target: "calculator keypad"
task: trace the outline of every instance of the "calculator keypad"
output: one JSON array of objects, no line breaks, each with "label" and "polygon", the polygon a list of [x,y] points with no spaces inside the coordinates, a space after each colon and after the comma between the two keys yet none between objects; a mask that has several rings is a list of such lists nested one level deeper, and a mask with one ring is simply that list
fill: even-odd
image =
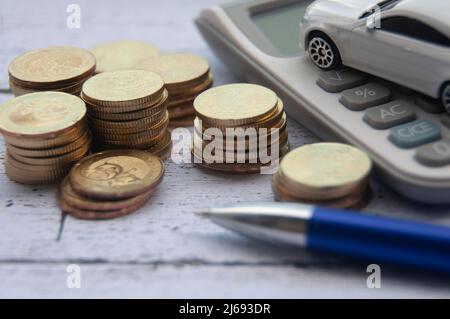
[{"label": "calculator keypad", "polygon": [[342,94],[340,100],[341,103],[348,108],[353,111],[359,111],[364,110],[368,108],[386,103],[391,99],[391,91],[387,88],[379,84],[375,83],[369,83],[369,84],[346,90]]},{"label": "calculator keypad", "polygon": [[317,83],[321,88],[330,93],[336,93],[341,92],[347,89],[353,88],[361,85],[367,82],[368,76],[361,72],[355,70],[349,69],[338,69],[340,70],[332,71],[322,72],[319,77]]},{"label": "calculator keypad", "polygon": [[[444,130],[450,129],[450,114],[445,113],[445,109],[439,101],[423,95],[417,95],[412,91],[408,92],[411,98],[397,99],[390,88],[394,88],[396,93],[402,93],[396,84],[388,83],[387,86],[374,82],[369,82],[371,77],[359,71],[347,68],[343,68],[335,71],[322,72],[317,82],[318,86],[330,93],[340,93],[340,103],[352,111],[365,111],[363,119],[368,125],[377,130],[389,130],[388,140],[399,148],[406,149],[417,148],[415,152],[415,160],[425,166],[438,167],[450,165],[450,140],[447,133],[443,134]],[[420,118],[427,113],[432,114],[442,114],[442,119],[436,121],[426,118]],[[442,136],[448,136],[442,140]],[[421,112],[419,108],[426,113]],[[382,79],[382,83],[386,84]]]},{"label": "calculator keypad", "polygon": [[411,148],[425,144],[437,140],[441,137],[441,131],[440,126],[433,121],[429,120],[418,120],[413,122],[405,124],[392,128],[388,137],[390,141],[396,145],[401,148]]},{"label": "calculator keypad", "polygon": [[423,164],[427,166],[442,166],[450,164],[450,139],[446,139],[430,144],[424,145],[417,149],[416,154],[416,159]]},{"label": "calculator keypad", "polygon": [[395,100],[389,103],[376,107],[370,108],[366,111],[363,119],[371,126],[376,129],[386,129],[405,123],[415,120],[415,113],[414,106],[407,102],[402,100]]},{"label": "calculator keypad", "polygon": [[444,112],[445,111],[444,107],[440,102],[428,97],[420,95],[416,97],[415,102],[420,108],[426,112],[434,114],[439,114]]}]

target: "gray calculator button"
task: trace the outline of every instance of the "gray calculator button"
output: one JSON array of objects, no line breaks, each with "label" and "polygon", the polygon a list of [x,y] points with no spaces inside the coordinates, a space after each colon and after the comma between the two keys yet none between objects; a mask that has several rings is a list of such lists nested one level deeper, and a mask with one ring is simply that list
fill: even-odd
[{"label": "gray calculator button", "polygon": [[368,108],[386,103],[390,101],[391,95],[391,91],[387,88],[383,86],[376,83],[371,83],[344,91],[339,101],[345,106],[351,110],[356,111],[360,111]]},{"label": "gray calculator button", "polygon": [[407,102],[402,100],[396,100],[380,106],[371,108],[366,111],[363,119],[372,127],[378,129],[386,129],[405,123],[415,120],[415,115],[414,106]]},{"label": "gray calculator button", "polygon": [[426,112],[435,114],[439,114],[444,112],[445,111],[444,107],[441,102],[441,101],[433,99],[429,97],[421,95],[420,95],[415,98],[415,102],[420,108]]},{"label": "gray calculator button", "polygon": [[341,70],[329,71],[321,72],[317,83],[320,87],[326,91],[331,93],[335,93],[340,92],[353,87],[359,86],[367,82],[367,75],[355,70],[349,69],[339,69]]},{"label": "gray calculator button", "polygon": [[401,148],[410,148],[435,141],[441,138],[441,131],[440,126],[433,121],[429,120],[418,120],[413,122],[405,124],[392,128],[388,137],[390,141],[396,145]]},{"label": "gray calculator button", "polygon": [[437,167],[438,166],[444,166],[450,164],[450,139],[445,139],[447,140],[442,140],[434,143],[425,145],[417,149],[416,155],[416,159],[424,165]]}]

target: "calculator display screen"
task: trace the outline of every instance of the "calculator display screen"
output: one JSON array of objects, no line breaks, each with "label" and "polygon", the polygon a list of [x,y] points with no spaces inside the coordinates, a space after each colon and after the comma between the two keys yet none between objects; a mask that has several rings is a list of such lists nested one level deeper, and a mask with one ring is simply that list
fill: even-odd
[{"label": "calculator display screen", "polygon": [[273,45],[281,54],[291,56],[300,54],[299,41],[299,24],[305,12],[307,7],[312,1],[298,1],[298,2],[280,7],[259,12],[252,15],[252,19],[257,26]]}]

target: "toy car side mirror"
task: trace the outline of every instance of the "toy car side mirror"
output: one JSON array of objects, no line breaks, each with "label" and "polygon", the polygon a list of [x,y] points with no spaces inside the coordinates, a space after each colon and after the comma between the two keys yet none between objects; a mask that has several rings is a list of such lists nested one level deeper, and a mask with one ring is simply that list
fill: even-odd
[{"label": "toy car side mirror", "polygon": [[372,17],[367,18],[366,23],[366,27],[367,31],[373,31],[380,28],[380,22],[376,15],[374,16],[370,16]]}]

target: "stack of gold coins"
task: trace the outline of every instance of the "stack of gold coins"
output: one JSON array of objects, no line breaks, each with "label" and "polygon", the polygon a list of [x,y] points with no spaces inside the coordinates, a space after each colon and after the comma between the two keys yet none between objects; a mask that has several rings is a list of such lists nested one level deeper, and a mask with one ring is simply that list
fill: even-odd
[{"label": "stack of gold coins", "polygon": [[96,61],[94,55],[88,51],[82,49],[70,47],[51,47],[53,48],[41,49],[28,52],[14,59],[9,66],[9,74],[10,86],[15,96],[36,92],[47,91],[55,91],[64,92],[75,95],[79,95],[83,84],[95,71],[96,65]]},{"label": "stack of gold coins", "polygon": [[128,69],[132,69],[136,64],[159,54],[159,50],[153,46],[144,42],[132,40],[122,40],[102,44],[92,49],[91,51],[94,55],[97,61],[96,73]]},{"label": "stack of gold coins", "polygon": [[3,105],[0,112],[0,130],[3,134],[7,150],[4,164],[6,173],[11,179],[20,183],[37,185],[42,184],[52,184],[61,180],[68,172],[72,165],[89,153],[91,141],[91,137],[85,120],[86,110],[85,103],[79,98],[69,94],[60,92],[41,92],[24,95],[16,98]]},{"label": "stack of gold coins", "polygon": [[170,124],[172,127],[183,126],[192,126],[195,115],[193,107],[193,102],[197,95],[204,91],[212,86],[213,79],[208,61],[195,55],[187,53],[173,53],[171,54],[162,54],[139,63],[134,67],[141,69],[158,73],[163,78],[169,93],[169,101],[168,108],[170,119]]},{"label": "stack of gold coins", "polygon": [[286,155],[280,165],[278,173],[273,178],[273,188],[276,198],[281,201],[300,202],[307,204],[325,206],[343,209],[361,209],[368,203],[370,195],[369,184],[369,176],[372,166],[371,160],[365,153],[354,147],[348,145],[335,143],[317,143],[297,148]]},{"label": "stack of gold coins", "polygon": [[278,161],[289,150],[288,136],[286,128],[286,116],[281,99],[270,89],[255,84],[230,84],[210,89],[198,96],[194,102],[195,111],[197,116],[194,123],[194,133],[192,153],[195,162],[201,166],[219,171],[234,173],[255,173],[260,172],[261,168]]},{"label": "stack of gold coins", "polygon": [[132,213],[144,205],[150,198],[158,184],[163,180],[164,166],[160,159],[146,151],[128,150],[113,150],[95,154],[85,158],[75,165],[61,185],[58,194],[58,202],[63,212],[81,219],[96,220],[117,218]]},{"label": "stack of gold coins", "polygon": [[167,130],[169,119],[167,108],[168,94],[162,78],[157,74],[143,70],[121,70],[117,71],[105,72],[94,76],[84,83],[82,97],[88,106],[89,124],[95,138],[95,147],[102,150],[107,149],[127,148],[138,149],[147,149],[160,155],[169,153],[171,148],[170,134]]}]

